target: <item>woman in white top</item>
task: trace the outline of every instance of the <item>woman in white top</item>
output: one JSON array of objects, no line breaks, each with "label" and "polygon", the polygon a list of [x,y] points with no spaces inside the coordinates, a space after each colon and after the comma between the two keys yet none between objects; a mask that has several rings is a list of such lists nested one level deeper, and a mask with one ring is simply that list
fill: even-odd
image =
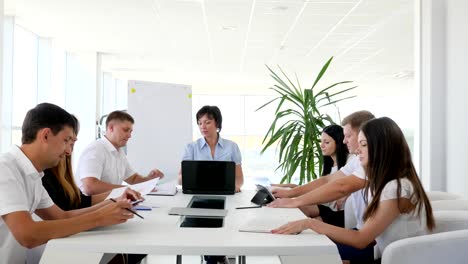
[{"label": "woman in white top", "polygon": [[[347,147],[343,142],[344,138],[343,128],[338,125],[334,124],[324,127],[321,136],[321,141],[320,146],[323,159],[323,166],[321,176],[326,176],[332,174],[346,165],[349,155],[349,151]],[[300,208],[304,214],[310,217],[319,217],[326,223],[337,226],[344,227],[344,213],[342,205],[346,199],[346,198],[315,206],[301,206]],[[272,186],[283,187],[295,187],[295,186],[280,184],[272,184]]]},{"label": "woman in white top", "polygon": [[[358,153],[361,164],[363,168],[362,173],[367,176],[368,184],[364,190],[364,195],[367,205],[363,218],[365,222],[360,230],[349,230],[330,225],[313,219],[308,219],[292,222],[271,231],[281,234],[296,234],[308,228],[326,235],[336,243],[342,260],[347,260],[358,263],[372,263],[375,258],[380,258],[381,254],[387,245],[394,241],[405,238],[424,234],[436,227],[431,206],[413,165],[409,148],[401,130],[395,122],[389,118],[385,117],[367,121],[362,127],[358,137],[359,145]],[[377,248],[375,257],[373,247],[376,243]]]},{"label": "woman in white top", "polygon": [[343,129],[341,126],[334,124],[325,127],[322,132],[321,137],[321,142],[320,147],[322,152],[323,158],[323,168],[321,176],[325,176],[335,172],[346,164],[348,158],[349,152],[347,146],[343,142],[344,138]]},{"label": "woman in white top", "polygon": [[[346,165],[349,155],[349,151],[347,147],[343,142],[344,138],[343,128],[340,126],[335,124],[324,127],[321,136],[321,142],[320,146],[323,158],[323,167],[321,176],[326,176],[332,174]],[[318,216],[326,223],[341,227],[344,227],[344,211],[342,206],[347,197],[335,201],[317,205],[318,211]],[[317,213],[314,214],[314,210],[310,210],[310,207],[305,206],[300,208],[308,217],[315,217]]]}]

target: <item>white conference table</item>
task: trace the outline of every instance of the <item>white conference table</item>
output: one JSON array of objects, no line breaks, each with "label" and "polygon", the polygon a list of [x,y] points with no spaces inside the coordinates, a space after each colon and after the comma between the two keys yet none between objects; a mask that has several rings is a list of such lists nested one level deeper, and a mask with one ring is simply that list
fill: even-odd
[{"label": "white conference table", "polygon": [[181,217],[167,214],[171,207],[186,207],[193,195],[183,194],[179,192],[174,196],[147,196],[143,204],[154,207],[151,211],[138,211],[145,219],[136,217],[123,224],[86,231],[66,238],[54,239],[48,242],[40,263],[62,263],[65,257],[68,263],[97,263],[104,253],[124,253],[166,255],[226,255],[249,256],[282,256],[282,263],[301,263],[305,256],[309,263],[337,264],[341,262],[336,246],[330,239],[309,230],[298,235],[280,235],[265,233],[255,233],[239,232],[239,227],[251,218],[271,216],[271,220],[281,222],[279,223],[305,218],[299,209],[275,208],[235,209],[235,207],[251,205],[250,200],[256,192],[247,190],[234,195],[226,195],[225,207],[228,211],[222,228],[180,228]]}]

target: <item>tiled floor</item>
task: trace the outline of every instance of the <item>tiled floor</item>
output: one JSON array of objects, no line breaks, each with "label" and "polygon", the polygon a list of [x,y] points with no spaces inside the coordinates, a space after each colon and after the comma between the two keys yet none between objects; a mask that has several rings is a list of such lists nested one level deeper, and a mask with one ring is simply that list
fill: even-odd
[{"label": "tiled floor", "polygon": [[[280,264],[279,258],[275,256],[246,256],[246,263],[251,264]],[[146,260],[147,261],[141,264],[176,264],[176,256],[165,256],[149,255]],[[200,256],[182,256],[182,264],[200,264],[201,260]],[[232,262],[230,258],[230,264],[236,264],[236,262]]]}]

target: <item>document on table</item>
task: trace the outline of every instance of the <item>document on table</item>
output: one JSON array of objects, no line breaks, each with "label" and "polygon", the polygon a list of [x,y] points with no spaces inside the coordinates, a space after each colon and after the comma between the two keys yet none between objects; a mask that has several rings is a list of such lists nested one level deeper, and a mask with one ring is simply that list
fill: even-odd
[{"label": "document on table", "polygon": [[156,191],[151,191],[153,192],[148,193],[148,195],[165,196],[172,196],[176,195],[177,191],[177,189],[176,182],[174,181],[170,182],[168,182],[163,184],[159,184],[155,187],[156,189]]},{"label": "document on table", "polygon": [[282,219],[278,219],[262,217],[257,217],[259,218],[254,218],[250,219],[245,222],[239,227],[239,231],[242,232],[268,233],[271,233],[271,230],[275,229],[287,223]]},{"label": "document on table", "polygon": [[[260,209],[254,209],[260,212],[256,215],[246,219],[244,223],[239,226],[239,232],[246,232],[267,233],[271,233],[271,230],[278,228],[290,222],[302,219],[304,218],[298,218],[287,213],[288,210],[295,210],[295,208],[262,208]],[[316,233],[311,230],[310,230],[304,232],[311,232]]]},{"label": "document on table", "polygon": [[151,192],[156,186],[160,178],[156,178],[151,180],[144,182],[136,184],[113,189],[106,199],[115,198],[117,198],[121,196],[124,192],[126,188],[130,188],[141,193],[141,195],[145,195]]}]

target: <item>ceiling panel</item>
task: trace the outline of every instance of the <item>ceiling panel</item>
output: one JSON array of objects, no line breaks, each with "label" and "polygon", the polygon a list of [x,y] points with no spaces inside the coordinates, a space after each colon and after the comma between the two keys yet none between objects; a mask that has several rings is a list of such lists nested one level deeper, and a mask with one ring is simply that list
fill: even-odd
[{"label": "ceiling panel", "polygon": [[[205,87],[215,86],[219,88],[219,76],[235,76],[234,82],[238,81],[243,87],[251,83],[257,88],[268,78],[264,65],[280,65],[292,73],[296,72],[307,79],[311,79],[330,56],[336,56],[332,65],[330,79],[343,77],[362,80],[369,86],[372,81],[389,83],[405,73],[408,77],[413,70],[414,0],[137,0],[15,0],[5,0],[6,14],[14,15],[18,24],[44,37],[50,37],[63,48],[74,51],[92,51],[104,53],[103,63],[105,70],[117,73],[127,72],[127,76],[153,76],[156,81],[160,78],[166,81],[190,80],[192,76],[203,76],[200,80],[217,80],[216,85],[196,83]],[[253,91],[252,93],[266,93],[266,89]],[[232,81],[228,86],[232,90]],[[409,82],[397,82],[401,85]]]}]

